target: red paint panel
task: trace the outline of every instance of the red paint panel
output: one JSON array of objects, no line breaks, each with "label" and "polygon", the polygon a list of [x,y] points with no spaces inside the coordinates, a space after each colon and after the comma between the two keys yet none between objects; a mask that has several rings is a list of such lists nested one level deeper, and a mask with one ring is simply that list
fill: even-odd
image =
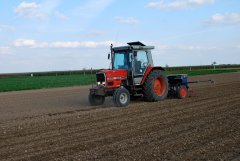
[{"label": "red paint panel", "polygon": [[103,70],[100,72],[104,72],[106,76],[106,80],[108,84],[108,82],[113,82],[113,85],[112,86],[108,86],[105,88],[116,88],[120,87],[121,84],[123,80],[127,80],[127,77],[128,71],[123,69],[118,69],[120,70]]}]

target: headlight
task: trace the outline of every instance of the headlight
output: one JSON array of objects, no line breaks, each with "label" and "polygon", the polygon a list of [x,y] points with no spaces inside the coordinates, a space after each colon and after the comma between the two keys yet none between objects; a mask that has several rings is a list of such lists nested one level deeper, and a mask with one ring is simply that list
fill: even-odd
[{"label": "headlight", "polygon": [[97,82],[97,85],[105,85],[107,83],[105,82]]}]

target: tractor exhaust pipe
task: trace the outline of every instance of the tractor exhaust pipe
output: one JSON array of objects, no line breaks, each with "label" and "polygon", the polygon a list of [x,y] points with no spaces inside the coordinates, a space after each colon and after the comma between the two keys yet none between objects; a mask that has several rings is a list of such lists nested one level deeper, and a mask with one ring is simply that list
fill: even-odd
[{"label": "tractor exhaust pipe", "polygon": [[111,44],[110,47],[110,53],[108,53],[108,60],[111,60],[109,67],[109,71],[111,69],[113,69],[113,44]]},{"label": "tractor exhaust pipe", "polygon": [[113,68],[113,44],[111,44],[110,49],[111,60],[112,70]]}]

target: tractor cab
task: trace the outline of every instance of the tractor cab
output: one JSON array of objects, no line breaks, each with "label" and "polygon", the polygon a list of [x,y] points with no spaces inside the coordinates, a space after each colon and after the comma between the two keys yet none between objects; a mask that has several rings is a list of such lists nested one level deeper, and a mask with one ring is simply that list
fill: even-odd
[{"label": "tractor cab", "polygon": [[121,69],[127,70],[128,74],[128,78],[132,81],[128,81],[133,85],[139,85],[141,82],[144,74],[148,66],[153,66],[151,51],[155,47],[151,46],[147,46],[140,42],[130,42],[132,43],[128,43],[128,46],[114,47],[114,49],[111,45],[111,54],[112,70],[123,70]]}]

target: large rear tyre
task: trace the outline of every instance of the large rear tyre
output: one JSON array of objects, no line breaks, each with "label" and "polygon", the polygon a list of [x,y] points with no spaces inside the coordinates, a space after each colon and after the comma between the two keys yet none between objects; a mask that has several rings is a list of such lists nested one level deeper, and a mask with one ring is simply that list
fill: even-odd
[{"label": "large rear tyre", "polygon": [[130,95],[129,91],[125,88],[123,87],[119,87],[121,88],[116,89],[113,95],[113,99],[115,106],[120,107],[124,107],[128,106],[128,105],[130,101]]},{"label": "large rear tyre", "polygon": [[89,94],[88,99],[91,106],[98,106],[103,104],[105,100],[105,98],[106,97],[92,94]]},{"label": "large rear tyre", "polygon": [[183,99],[187,97],[188,97],[188,88],[187,87],[182,85],[182,87],[181,85],[178,89],[178,98]]},{"label": "large rear tyre", "polygon": [[143,86],[143,91],[144,97],[146,100],[151,102],[160,101],[166,98],[168,94],[168,82],[167,78],[164,73],[163,71],[159,70],[153,70],[148,76]]}]

